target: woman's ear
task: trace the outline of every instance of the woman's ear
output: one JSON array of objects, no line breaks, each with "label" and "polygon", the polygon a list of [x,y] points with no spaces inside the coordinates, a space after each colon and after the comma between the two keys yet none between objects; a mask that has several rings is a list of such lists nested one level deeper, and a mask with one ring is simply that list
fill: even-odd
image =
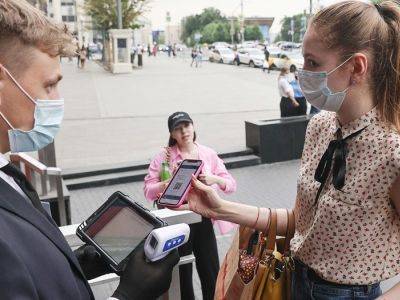
[{"label": "woman's ear", "polygon": [[351,79],[351,84],[358,84],[362,82],[366,79],[369,66],[368,65],[368,57],[363,53],[356,53],[353,58],[353,67]]}]

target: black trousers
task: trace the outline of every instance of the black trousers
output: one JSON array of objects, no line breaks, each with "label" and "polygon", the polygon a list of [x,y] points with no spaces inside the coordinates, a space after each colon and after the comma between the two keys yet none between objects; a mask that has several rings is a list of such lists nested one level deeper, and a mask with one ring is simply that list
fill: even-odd
[{"label": "black trousers", "polygon": [[[179,248],[179,252],[180,256],[190,255],[192,251],[196,259],[196,266],[199,276],[201,284],[203,297],[204,300],[213,300],[214,296],[216,281],[219,270],[219,260],[216,239],[211,220],[203,217],[201,223],[191,224],[190,227],[191,231],[189,239],[186,244]],[[179,266],[181,297],[182,300],[195,300],[194,294],[192,275],[193,271],[192,264]]]},{"label": "black trousers", "polygon": [[283,97],[281,98],[280,107],[281,117],[286,117],[295,116],[306,115],[307,110],[307,106],[306,99],[303,97],[299,98],[295,98],[299,105],[298,107],[295,107],[290,99],[291,98]]},{"label": "black trousers", "polygon": [[307,113],[307,102],[305,98],[306,97],[295,97],[296,101],[301,105],[298,107],[297,108],[297,115],[306,115]]}]

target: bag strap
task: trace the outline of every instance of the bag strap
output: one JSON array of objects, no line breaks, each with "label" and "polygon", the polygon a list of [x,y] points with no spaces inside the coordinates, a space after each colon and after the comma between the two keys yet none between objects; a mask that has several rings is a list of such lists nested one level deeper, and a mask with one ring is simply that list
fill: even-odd
[{"label": "bag strap", "polygon": [[287,212],[288,220],[286,233],[285,242],[284,252],[285,254],[289,252],[290,250],[290,242],[294,235],[295,231],[295,218],[293,210],[289,209],[287,209]]},{"label": "bag strap", "polygon": [[267,246],[266,250],[271,252],[272,253],[275,249],[276,240],[277,224],[277,214],[276,209],[271,209],[270,212],[270,225],[268,231],[267,242]]}]

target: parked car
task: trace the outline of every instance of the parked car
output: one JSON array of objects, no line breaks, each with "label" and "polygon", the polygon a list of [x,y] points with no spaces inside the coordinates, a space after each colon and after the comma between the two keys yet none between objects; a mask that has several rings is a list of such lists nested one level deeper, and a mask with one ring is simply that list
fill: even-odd
[{"label": "parked car", "polygon": [[256,48],[259,43],[258,41],[244,41],[241,46],[244,48]]},{"label": "parked car", "polygon": [[296,52],[289,53],[285,52],[270,52],[269,62],[268,62],[271,67],[271,68],[275,68],[280,69],[284,67],[289,68],[293,65],[298,69],[302,68],[304,63],[304,60],[302,54],[298,51]]},{"label": "parked car", "polygon": [[225,42],[215,42],[209,46],[209,49],[224,48],[230,48],[231,46],[231,45]]},{"label": "parked car", "polygon": [[161,51],[167,51],[167,46],[163,44],[159,44],[161,45],[158,45],[158,50]]},{"label": "parked car", "polygon": [[213,50],[212,50],[210,54],[209,59],[212,62],[217,62],[221,63],[232,64],[235,58],[235,55],[233,51],[229,48],[217,48]]},{"label": "parked car", "polygon": [[242,64],[246,64],[250,66],[251,67],[262,67],[264,63],[265,57],[264,53],[260,49],[254,48],[242,48],[244,49],[239,49],[237,52],[237,58],[234,62],[238,65]]}]

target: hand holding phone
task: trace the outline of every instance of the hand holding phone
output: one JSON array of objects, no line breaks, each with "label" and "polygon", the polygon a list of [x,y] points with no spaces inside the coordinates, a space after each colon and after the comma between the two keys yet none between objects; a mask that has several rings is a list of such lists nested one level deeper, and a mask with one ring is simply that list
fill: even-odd
[{"label": "hand holding phone", "polygon": [[158,204],[162,206],[171,207],[179,207],[185,200],[188,193],[190,189],[191,180],[193,174],[196,178],[199,175],[202,169],[203,163],[201,160],[184,160],[179,166],[167,187],[158,200]]}]

